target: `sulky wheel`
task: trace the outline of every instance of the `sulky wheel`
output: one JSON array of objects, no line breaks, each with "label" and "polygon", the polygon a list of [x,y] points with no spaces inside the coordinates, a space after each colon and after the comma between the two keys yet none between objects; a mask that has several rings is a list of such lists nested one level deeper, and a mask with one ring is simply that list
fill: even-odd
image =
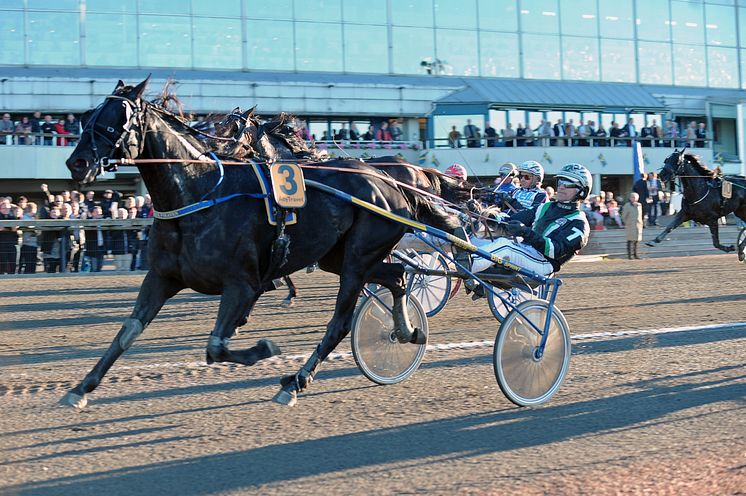
[{"label": "sulky wheel", "polygon": [[[403,381],[415,372],[423,359],[426,349],[426,344],[400,343],[393,334],[394,323],[391,310],[393,298],[389,289],[381,288],[375,293],[362,299],[355,313],[352,324],[351,341],[353,356],[361,372],[369,379],[377,384],[386,385],[393,384]],[[408,299],[409,320],[412,326],[420,329],[427,334],[428,326],[426,313],[416,298],[410,295]]]},{"label": "sulky wheel", "polygon": [[[495,287],[493,290],[515,306],[522,302],[536,298],[534,294],[522,290],[518,288],[512,288],[504,290]],[[493,315],[501,324],[512,309],[512,307],[507,306],[500,298],[491,292],[488,292],[488,305]]]},{"label": "sulky wheel", "polygon": [[[428,275],[416,273],[411,273],[407,275],[407,287],[410,288],[410,294],[414,295],[423,307],[428,317],[433,317],[443,309],[448,301],[451,291],[452,282],[450,277],[446,276]],[[448,271],[448,265],[447,260],[440,253],[419,252],[416,257],[417,261],[426,268],[441,271]]]},{"label": "sulky wheel", "polygon": [[544,300],[534,299],[520,303],[517,308],[509,313],[502,323],[498,331],[493,352],[493,365],[498,385],[509,400],[520,406],[535,406],[548,401],[560,387],[568,371],[571,349],[571,345],[568,325],[562,313],[554,306],[547,340],[542,356],[537,352],[542,336],[528,323],[527,318],[543,332],[550,304]]},{"label": "sulky wheel", "polygon": [[743,262],[746,261],[746,228],[742,228],[739,233],[737,239],[737,245],[736,243],[737,248],[738,258],[739,262]]}]

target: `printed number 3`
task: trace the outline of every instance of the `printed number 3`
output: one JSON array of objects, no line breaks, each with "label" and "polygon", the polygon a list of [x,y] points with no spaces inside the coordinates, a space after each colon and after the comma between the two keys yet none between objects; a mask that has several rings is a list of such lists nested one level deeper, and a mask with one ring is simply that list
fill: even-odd
[{"label": "printed number 3", "polygon": [[278,172],[284,174],[284,183],[280,187],[283,193],[287,195],[292,196],[298,191],[298,187],[297,183],[295,179],[295,172],[293,168],[287,165],[283,165],[278,168]]}]

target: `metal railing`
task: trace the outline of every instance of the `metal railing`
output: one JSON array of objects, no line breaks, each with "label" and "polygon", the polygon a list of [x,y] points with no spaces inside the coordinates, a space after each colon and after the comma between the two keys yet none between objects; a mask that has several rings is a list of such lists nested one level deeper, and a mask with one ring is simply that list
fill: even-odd
[{"label": "metal railing", "polygon": [[534,136],[498,137],[493,138],[485,137],[474,139],[461,138],[455,142],[448,138],[434,138],[435,148],[491,148],[514,147],[529,147],[533,146],[544,147],[631,147],[633,142],[640,142],[643,147],[681,147],[686,144],[691,148],[711,148],[713,140],[709,138],[705,139],[694,139],[663,137],[665,138],[647,137],[616,137],[588,136],[558,137],[551,135]]}]

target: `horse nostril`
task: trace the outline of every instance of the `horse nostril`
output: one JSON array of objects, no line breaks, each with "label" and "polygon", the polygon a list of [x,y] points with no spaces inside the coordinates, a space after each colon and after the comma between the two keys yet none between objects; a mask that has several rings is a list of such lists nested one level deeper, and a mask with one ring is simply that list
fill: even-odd
[{"label": "horse nostril", "polygon": [[77,159],[74,164],[75,168],[81,169],[83,168],[87,168],[88,164],[88,161],[83,159]]}]

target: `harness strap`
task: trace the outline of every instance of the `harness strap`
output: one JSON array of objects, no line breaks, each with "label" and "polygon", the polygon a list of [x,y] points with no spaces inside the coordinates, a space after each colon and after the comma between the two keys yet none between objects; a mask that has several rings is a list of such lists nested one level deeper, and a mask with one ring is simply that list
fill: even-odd
[{"label": "harness strap", "polygon": [[167,211],[154,211],[154,217],[157,219],[168,220],[183,217],[198,211],[203,210],[238,197],[246,197],[262,199],[266,198],[270,195],[257,193],[237,193],[215,199],[203,200],[175,210]]}]

